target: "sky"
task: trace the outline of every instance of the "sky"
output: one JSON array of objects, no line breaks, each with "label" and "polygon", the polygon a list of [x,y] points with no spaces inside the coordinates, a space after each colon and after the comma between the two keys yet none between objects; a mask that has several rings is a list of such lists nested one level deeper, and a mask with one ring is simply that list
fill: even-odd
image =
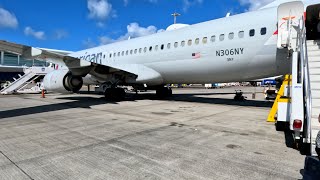
[{"label": "sky", "polygon": [[4,40],[36,47],[75,51],[114,42],[147,35],[160,32],[164,30],[173,23],[172,13],[177,12],[181,14],[177,19],[177,23],[193,24],[224,17],[227,13],[236,14],[257,9],[275,0],[0,0],[0,40]]}]

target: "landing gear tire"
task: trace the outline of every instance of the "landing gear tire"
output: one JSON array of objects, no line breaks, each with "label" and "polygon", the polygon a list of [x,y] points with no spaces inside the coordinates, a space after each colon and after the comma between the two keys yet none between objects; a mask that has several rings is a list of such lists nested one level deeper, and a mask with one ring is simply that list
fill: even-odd
[{"label": "landing gear tire", "polygon": [[106,90],[104,94],[106,99],[106,100],[117,101],[119,101],[124,100],[126,93],[124,89],[122,88],[109,88],[107,89]]},{"label": "landing gear tire", "polygon": [[156,91],[156,93],[157,97],[162,98],[171,97],[172,95],[172,89],[170,88],[164,87],[160,87],[162,88],[158,88]]},{"label": "landing gear tire", "polygon": [[245,101],[247,97],[243,96],[243,92],[240,90],[236,90],[236,95],[235,93],[234,100],[237,101]]}]

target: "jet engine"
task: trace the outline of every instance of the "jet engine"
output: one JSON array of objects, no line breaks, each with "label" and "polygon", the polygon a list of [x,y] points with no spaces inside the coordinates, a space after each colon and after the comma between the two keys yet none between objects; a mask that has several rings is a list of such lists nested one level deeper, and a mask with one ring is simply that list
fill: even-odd
[{"label": "jet engine", "polygon": [[69,70],[56,70],[49,73],[44,77],[43,82],[44,88],[48,91],[59,92],[63,93],[68,92],[77,92],[82,88],[83,82],[83,78],[80,76],[73,76]]}]

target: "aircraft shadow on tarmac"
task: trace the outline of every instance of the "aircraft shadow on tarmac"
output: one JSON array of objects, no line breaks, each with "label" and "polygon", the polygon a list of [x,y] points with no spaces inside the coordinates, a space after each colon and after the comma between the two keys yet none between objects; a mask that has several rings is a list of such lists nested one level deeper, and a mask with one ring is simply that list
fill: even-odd
[{"label": "aircraft shadow on tarmac", "polygon": [[[109,102],[104,99],[104,97],[99,98],[79,96],[80,97],[73,96],[68,97],[62,97],[57,99],[69,100],[73,100],[71,102],[67,102],[45,105],[37,106],[10,110],[4,111],[0,111],[0,119],[4,118],[8,118],[21,116],[42,113],[62,110],[66,109],[81,108],[91,108],[91,106],[105,104],[118,103],[116,102]],[[261,101],[250,100],[240,101],[236,101],[232,99],[217,98],[207,97],[198,97],[199,95],[203,96],[210,95],[221,95],[227,93],[197,93],[193,94],[174,94],[173,97],[167,98],[163,100],[166,101],[188,102],[197,103],[215,104],[228,105],[249,107],[271,107],[273,102]],[[128,93],[124,101],[133,101],[149,99],[150,100],[158,100],[154,93],[150,93],[140,94],[137,95],[133,93]]]},{"label": "aircraft shadow on tarmac", "polygon": [[21,116],[35,114],[49,112],[62,110],[66,109],[81,108],[90,108],[90,106],[98,105],[107,103],[104,98],[81,97],[72,97],[68,98],[60,98],[63,99],[68,99],[73,100],[75,101],[53,104],[45,105],[16,109],[4,111],[0,111],[0,119],[4,118],[8,118]]},{"label": "aircraft shadow on tarmac", "polygon": [[[259,107],[268,107],[272,108],[273,102],[268,101],[250,100],[241,101],[237,101],[233,99],[224,98],[206,97],[204,96],[217,95],[226,95],[235,94],[233,93],[192,93],[188,94],[175,94],[171,97],[165,99],[163,100],[172,101],[184,102],[201,103],[210,104],[231,105],[238,106]],[[150,93],[151,94],[142,94],[136,95],[130,94],[128,95],[128,99],[140,100],[147,99],[153,100],[157,100],[157,98],[154,94]],[[245,97],[245,92],[244,95]]]}]

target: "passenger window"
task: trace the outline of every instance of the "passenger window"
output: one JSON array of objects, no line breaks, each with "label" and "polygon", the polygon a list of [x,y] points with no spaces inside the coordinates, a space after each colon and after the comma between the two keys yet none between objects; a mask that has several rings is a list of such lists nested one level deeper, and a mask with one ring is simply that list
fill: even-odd
[{"label": "passenger window", "polygon": [[233,32],[229,33],[228,39],[229,38],[230,40],[234,39],[234,33]]},{"label": "passenger window", "polygon": [[150,46],[149,49],[150,53],[152,50],[152,46]]},{"label": "passenger window", "polygon": [[128,55],[128,49],[126,52],[126,55]]},{"label": "passenger window", "polygon": [[222,41],[224,40],[224,36],[226,35],[222,34],[219,36],[219,40]]},{"label": "passenger window", "polygon": [[179,47],[178,46],[178,42],[175,42],[174,45],[175,48]]},{"label": "passenger window", "polygon": [[124,56],[124,52],[123,50],[121,55]]},{"label": "passenger window", "polygon": [[139,48],[139,53],[143,52],[142,51],[142,48]]},{"label": "passenger window", "polygon": [[212,37],[211,35],[211,42],[215,42],[216,37],[215,36],[214,34]]},{"label": "passenger window", "polygon": [[249,36],[252,37],[255,35],[255,30],[253,29],[252,28],[249,32]]},{"label": "passenger window", "polygon": [[244,31],[239,31],[238,36],[239,38],[243,38],[244,36]]},{"label": "passenger window", "polygon": [[167,46],[168,49],[170,49],[171,45],[171,43],[168,43]]},{"label": "passenger window", "polygon": [[115,52],[113,56],[114,56],[115,58],[116,54]]},{"label": "passenger window", "polygon": [[207,37],[204,37],[202,41],[204,45],[205,44],[207,43]]},{"label": "passenger window", "polygon": [[192,44],[192,40],[188,40],[188,46],[191,46]]},{"label": "passenger window", "polygon": [[130,54],[133,54],[133,50],[130,50]]},{"label": "passenger window", "polygon": [[164,48],[164,44],[161,45],[161,50],[165,49]]},{"label": "passenger window", "polygon": [[195,40],[195,44],[198,45],[199,43],[199,38],[196,38]]},{"label": "passenger window", "polygon": [[147,52],[147,47],[145,47],[144,50],[144,52]]},{"label": "passenger window", "polygon": [[103,55],[103,59],[107,58],[106,57],[106,55]]},{"label": "passenger window", "polygon": [[267,31],[266,27],[262,28],[261,29],[261,35],[265,35],[267,32]]},{"label": "passenger window", "polygon": [[186,46],[185,45],[185,41],[182,41],[181,44],[182,47]]},{"label": "passenger window", "polygon": [[158,49],[158,45],[156,45],[155,48],[156,52]]},{"label": "passenger window", "polygon": [[111,52],[109,56],[111,59],[112,55]]},{"label": "passenger window", "polygon": [[120,54],[122,53],[118,52],[118,56],[120,56]]},{"label": "passenger window", "polygon": [[137,54],[137,49],[135,49],[134,52],[134,54]]}]

